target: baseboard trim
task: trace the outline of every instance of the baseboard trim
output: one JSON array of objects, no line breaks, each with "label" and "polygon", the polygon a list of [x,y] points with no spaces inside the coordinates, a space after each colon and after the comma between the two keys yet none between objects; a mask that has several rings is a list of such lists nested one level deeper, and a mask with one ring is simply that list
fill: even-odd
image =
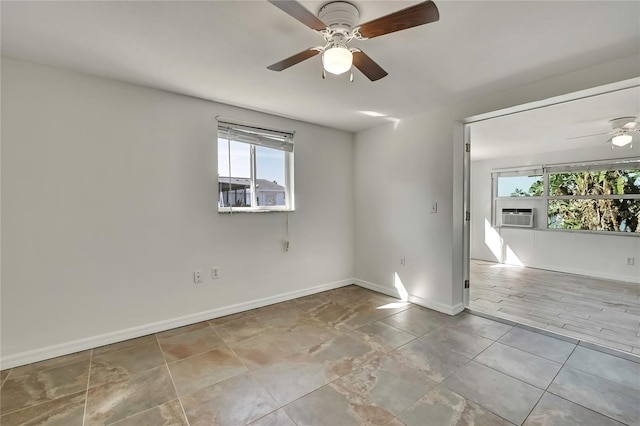
[{"label": "baseboard trim", "polygon": [[[463,303],[459,303],[453,306],[429,300],[410,294],[408,296],[408,301],[426,308],[450,315],[455,315],[463,311],[465,308]],[[353,279],[354,283],[359,286],[365,288],[381,293],[394,297],[400,298],[399,292],[394,288],[384,286],[359,279]]]},{"label": "baseboard trim", "polygon": [[108,333],[19,353],[0,358],[0,366],[2,370],[16,367],[101,346],[114,343],[199,322],[229,315],[301,297],[354,284],[357,280],[350,278],[347,279],[297,290],[254,300],[165,320]]},{"label": "baseboard trim", "polygon": [[551,271],[566,273],[575,275],[592,277],[602,279],[608,279],[625,282],[628,282],[636,284],[640,284],[640,277],[637,278],[625,275],[610,273],[603,273],[600,271],[590,271],[582,269],[569,268],[545,265],[525,265],[526,267]]},{"label": "baseboard trim", "polygon": [[353,279],[353,283],[361,287],[396,298],[400,298],[399,292],[395,288],[391,288],[383,286],[363,280],[359,279]]}]

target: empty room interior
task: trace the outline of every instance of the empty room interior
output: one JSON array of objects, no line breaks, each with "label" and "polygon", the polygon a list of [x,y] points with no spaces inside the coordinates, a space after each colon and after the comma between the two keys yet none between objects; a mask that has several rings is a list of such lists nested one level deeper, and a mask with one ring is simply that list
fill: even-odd
[{"label": "empty room interior", "polygon": [[13,425],[394,425],[640,425],[640,3],[636,1],[252,1],[1,1],[1,75],[0,425]]}]

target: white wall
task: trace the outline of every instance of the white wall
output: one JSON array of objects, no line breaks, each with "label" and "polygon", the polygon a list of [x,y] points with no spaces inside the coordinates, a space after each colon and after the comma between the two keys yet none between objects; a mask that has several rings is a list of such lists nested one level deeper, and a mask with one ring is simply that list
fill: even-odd
[{"label": "white wall", "polygon": [[[360,284],[393,294],[395,271],[416,302],[447,312],[462,309],[462,146],[458,122],[466,117],[638,76],[640,56],[630,57],[461,104],[448,105],[357,134],[354,147],[352,134],[219,104],[6,58],[2,61],[2,368],[9,367],[7,360],[30,360],[68,351],[74,341],[86,343],[95,335],[115,342],[131,331],[131,335],[194,320],[201,313],[267,299],[348,283],[353,275]],[[284,217],[282,213],[217,215],[215,121],[217,115],[296,130],[296,212],[290,215],[291,251],[283,253]],[[197,286],[191,283],[193,269],[207,270],[211,265],[221,266],[222,279]],[[429,213],[432,201],[438,202],[438,213]]]},{"label": "white wall", "polygon": [[[348,284],[354,274],[354,210],[352,178],[353,134],[193,98],[2,57],[2,361],[33,360],[84,346],[93,335],[114,341],[157,328],[175,326],[175,319],[192,323],[199,313],[295,292]],[[289,252],[284,253],[285,213],[218,215],[217,209],[216,115],[296,131],[295,160],[296,211],[289,214],[291,244]],[[195,269],[204,270],[205,283],[194,286],[192,274]],[[221,266],[221,279],[210,280],[210,266]]]},{"label": "white wall", "polygon": [[[462,189],[463,163],[463,147],[459,122],[468,117],[526,103],[640,76],[640,56],[634,56],[580,70],[489,96],[454,105],[448,105],[356,134],[355,152],[356,244],[355,272],[363,285],[389,292],[394,292],[394,273],[398,272],[403,284],[417,302],[433,308],[451,312],[462,309],[463,194]],[[438,213],[429,213],[432,201],[438,203]],[[399,265],[401,256],[406,257],[406,266]]]},{"label": "white wall", "polygon": [[[546,208],[542,202],[535,203],[537,212],[536,229],[500,228],[491,228],[491,205],[492,201],[491,184],[491,171],[495,169],[533,165],[602,160],[615,158],[636,157],[640,154],[640,148],[611,150],[607,146],[578,150],[478,161],[472,162],[471,173],[472,220],[471,225],[471,258],[493,261],[501,261],[499,244],[510,249],[514,253],[506,258],[505,263],[521,263],[526,266],[640,283],[640,238],[633,236],[600,235],[546,230]],[[513,200],[508,207],[519,205],[526,207],[522,202],[529,204],[527,200]],[[636,257],[633,266],[626,265],[626,257]]]}]

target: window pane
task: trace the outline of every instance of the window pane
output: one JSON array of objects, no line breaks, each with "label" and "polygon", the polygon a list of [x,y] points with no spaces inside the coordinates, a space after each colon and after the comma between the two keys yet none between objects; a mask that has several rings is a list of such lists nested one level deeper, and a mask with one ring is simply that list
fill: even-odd
[{"label": "window pane", "polygon": [[556,229],[566,229],[623,232],[640,232],[639,222],[640,214],[640,199],[578,199],[576,200],[549,200],[548,209],[548,227]]},{"label": "window pane", "polygon": [[[218,139],[218,181],[219,207],[246,207],[251,205],[251,185],[250,181],[251,175],[250,145],[244,143],[233,141],[229,142],[224,139]],[[229,157],[231,160],[231,168],[229,165]]]},{"label": "window pane", "polygon": [[543,194],[543,177],[540,175],[533,175],[529,176],[498,176],[498,197],[517,197],[540,196]]},{"label": "window pane", "polygon": [[287,154],[283,151],[259,146],[255,146],[256,164],[256,188],[257,202],[258,206],[286,206],[285,169],[285,156]]},{"label": "window pane", "polygon": [[549,196],[555,196],[586,195],[612,195],[635,194],[640,193],[640,170],[614,170],[592,171],[576,172],[554,173],[549,174]]}]

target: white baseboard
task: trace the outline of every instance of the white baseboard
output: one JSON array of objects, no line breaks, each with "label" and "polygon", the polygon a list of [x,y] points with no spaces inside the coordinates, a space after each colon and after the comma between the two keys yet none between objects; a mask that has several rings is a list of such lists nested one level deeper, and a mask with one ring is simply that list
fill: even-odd
[{"label": "white baseboard", "polygon": [[357,285],[364,288],[396,298],[400,298],[398,291],[394,288],[387,287],[372,283],[364,280],[358,279],[354,279],[353,282]]},{"label": "white baseboard", "polygon": [[0,359],[0,366],[2,370],[32,363],[93,348],[155,333],[203,321],[221,317],[285,301],[317,293],[350,285],[355,283],[356,279],[347,279],[316,286],[241,303],[156,322],[68,342],[6,356]]},{"label": "white baseboard", "polygon": [[640,284],[640,276],[634,277],[627,275],[618,274],[599,271],[590,271],[583,269],[568,268],[555,266],[543,265],[525,265],[526,267],[566,273],[597,278],[604,279],[609,279],[613,280]]},{"label": "white baseboard", "polygon": [[[460,303],[452,306],[438,302],[425,299],[421,297],[409,294],[408,299],[409,302],[443,313],[450,315],[456,315],[464,310],[464,304]],[[388,287],[358,279],[354,279],[353,281],[356,285],[381,293],[394,297],[400,297],[398,291],[394,288]]]}]

